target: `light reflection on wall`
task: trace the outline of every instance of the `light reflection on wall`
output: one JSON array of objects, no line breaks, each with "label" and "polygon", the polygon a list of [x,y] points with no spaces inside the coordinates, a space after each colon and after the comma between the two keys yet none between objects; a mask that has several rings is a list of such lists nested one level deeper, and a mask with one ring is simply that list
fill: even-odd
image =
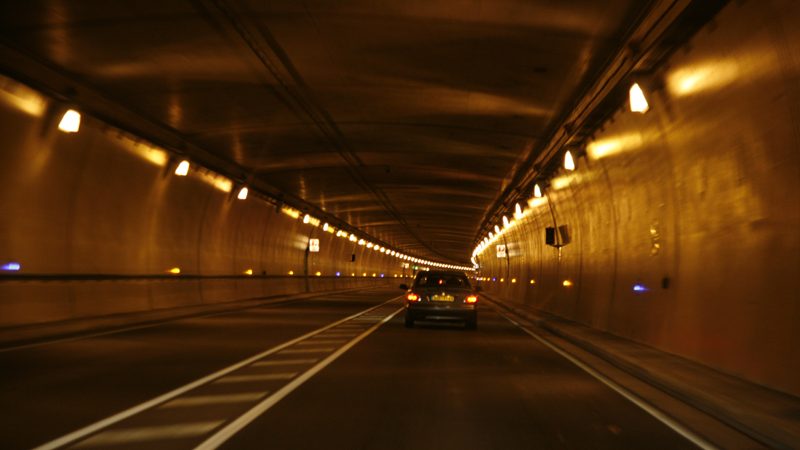
[{"label": "light reflection on wall", "polygon": [[577,181],[578,174],[573,173],[554,178],[551,182],[551,188],[554,190],[560,190],[570,186],[573,182]]},{"label": "light reflection on wall", "polygon": [[544,205],[548,202],[547,197],[541,197],[537,198],[535,197],[529,200],[528,203],[531,209],[534,209]]},{"label": "light reflection on wall", "polygon": [[168,164],[169,156],[166,151],[142,142],[138,142],[129,138],[125,139],[123,147],[131,153],[143,159],[160,167],[164,167]]},{"label": "light reflection on wall", "polygon": [[10,106],[27,114],[37,117],[42,117],[47,107],[48,103],[45,97],[32,89],[6,77],[0,76],[0,100]]},{"label": "light reflection on wall", "polygon": [[194,172],[201,180],[218,189],[224,192],[228,193],[232,191],[233,184],[230,180],[225,177],[210,171],[204,170],[200,170]]},{"label": "light reflection on wall", "polygon": [[597,140],[587,145],[587,154],[592,160],[597,160],[622,153],[641,148],[644,142],[641,133],[628,133]]},{"label": "light reflection on wall", "polygon": [[676,96],[685,96],[694,94],[703,91],[712,91],[720,89],[736,81],[741,75],[740,65],[736,61],[730,60],[721,60],[719,61],[711,61],[679,68],[667,76],[667,85],[670,93]]}]

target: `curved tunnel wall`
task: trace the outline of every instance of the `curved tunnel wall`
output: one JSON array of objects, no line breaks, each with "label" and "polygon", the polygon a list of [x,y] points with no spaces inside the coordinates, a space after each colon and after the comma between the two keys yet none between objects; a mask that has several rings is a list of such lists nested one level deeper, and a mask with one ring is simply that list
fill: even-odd
[{"label": "curved tunnel wall", "polygon": [[[403,274],[399,261],[336,236],[281,212],[277,207],[252,195],[242,202],[219,188],[226,181],[198,167],[185,177],[174,176],[165,153],[85,115],[79,134],[57,132],[57,123],[47,119],[48,100],[16,82],[0,78],[0,132],[4,136],[0,158],[0,217],[0,263],[18,262],[22,267],[18,273],[5,272],[0,282],[0,326],[4,327],[216,303],[293,293],[339,289],[390,283],[390,279]],[[306,249],[310,238],[320,238],[320,253],[309,253],[306,267]],[[180,268],[180,275],[169,274],[171,268]]]},{"label": "curved tunnel wall", "polygon": [[[732,2],[683,49],[678,51],[663,69],[664,86],[649,96],[651,110],[642,116],[621,108],[595,137],[571,174],[563,170],[552,179],[546,198],[502,236],[508,246],[509,258],[497,258],[494,245],[481,255],[482,275],[497,279],[483,283],[489,293],[662,349],[786,392],[800,395],[800,296],[796,281],[800,278],[800,32],[800,6],[796,2]],[[568,225],[572,241],[560,249],[545,245],[545,227]],[[649,290],[634,292],[636,283]]]}]

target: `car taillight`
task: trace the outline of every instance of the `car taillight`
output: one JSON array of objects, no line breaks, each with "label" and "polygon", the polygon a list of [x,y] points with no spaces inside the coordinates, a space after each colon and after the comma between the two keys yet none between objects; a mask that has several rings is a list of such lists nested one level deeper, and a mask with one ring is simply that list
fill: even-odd
[{"label": "car taillight", "polygon": [[466,297],[465,302],[469,304],[473,304],[477,303],[478,299],[477,295],[470,295]]},{"label": "car taillight", "polygon": [[407,300],[410,302],[415,302],[419,301],[419,297],[417,294],[413,293],[409,293],[408,295],[407,293]]}]

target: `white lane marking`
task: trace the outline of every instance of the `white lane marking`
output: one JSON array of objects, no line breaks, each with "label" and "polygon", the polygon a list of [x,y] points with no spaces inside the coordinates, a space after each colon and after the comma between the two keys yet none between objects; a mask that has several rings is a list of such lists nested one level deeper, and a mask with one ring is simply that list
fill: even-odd
[{"label": "white lane marking", "polygon": [[610,388],[671,429],[702,449],[707,450],[719,450],[719,448],[704,438],[667,415],[618,383],[603,375],[581,361],[509,317],[497,310],[497,313],[544,345],[562,356],[584,371]]},{"label": "white lane marking", "polygon": [[159,406],[159,409],[210,405],[242,403],[255,401],[269,394],[269,391],[263,392],[250,392],[234,394],[209,395],[203,396],[184,397],[175,399]]},{"label": "white lane marking", "polygon": [[321,348],[317,347],[318,348],[304,348],[290,349],[281,351],[281,354],[291,354],[312,353],[325,353],[333,351],[336,347],[325,347]]},{"label": "white lane marking", "polygon": [[211,382],[241,368],[249,365],[268,356],[348,321],[368,311],[372,311],[398,299],[399,296],[363,311],[359,312],[267,350],[200,379],[133,407],[79,429],[34,448],[33,450],[52,450],[64,446],[144,411],[181,395],[198,387]]},{"label": "white lane marking", "polygon": [[341,344],[347,342],[347,339],[310,339],[307,341],[296,344],[296,346],[305,346],[326,345],[334,345]]},{"label": "white lane marking", "polygon": [[276,366],[285,365],[302,365],[315,363],[319,359],[288,359],[284,360],[280,360],[258,361],[251,365],[254,367]]},{"label": "white lane marking", "polygon": [[325,358],[308,370],[256,405],[244,414],[231,422],[208,438],[194,449],[196,450],[211,450],[217,448],[296,389],[330,364],[351,348],[401,312],[405,308],[400,308],[395,311],[335,352]]},{"label": "white lane marking", "polygon": [[178,439],[199,436],[209,432],[223,423],[223,421],[199,422],[147,427],[129,428],[105,431],[86,440],[77,444],[74,448],[104,447],[114,445],[141,443],[151,441],[167,439]]},{"label": "white lane marking", "polygon": [[276,373],[262,374],[240,375],[233,375],[220,378],[214,381],[215,384],[224,384],[259,381],[281,380],[285,380],[293,378],[297,375],[296,371],[291,373]]},{"label": "white lane marking", "polygon": [[314,337],[317,339],[338,338],[351,338],[359,334],[359,332],[348,333],[336,332],[332,332],[330,333],[323,333],[318,336]]}]

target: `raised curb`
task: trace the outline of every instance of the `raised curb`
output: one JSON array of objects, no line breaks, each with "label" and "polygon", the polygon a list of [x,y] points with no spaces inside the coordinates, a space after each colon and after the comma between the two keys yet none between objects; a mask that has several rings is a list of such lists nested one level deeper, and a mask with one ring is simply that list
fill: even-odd
[{"label": "raised curb", "polygon": [[587,351],[679,400],[711,416],[755,440],[771,448],[786,449],[800,448],[800,399],[715,370],[684,358],[632,341],[541,311],[513,306],[484,294],[494,304]]}]

